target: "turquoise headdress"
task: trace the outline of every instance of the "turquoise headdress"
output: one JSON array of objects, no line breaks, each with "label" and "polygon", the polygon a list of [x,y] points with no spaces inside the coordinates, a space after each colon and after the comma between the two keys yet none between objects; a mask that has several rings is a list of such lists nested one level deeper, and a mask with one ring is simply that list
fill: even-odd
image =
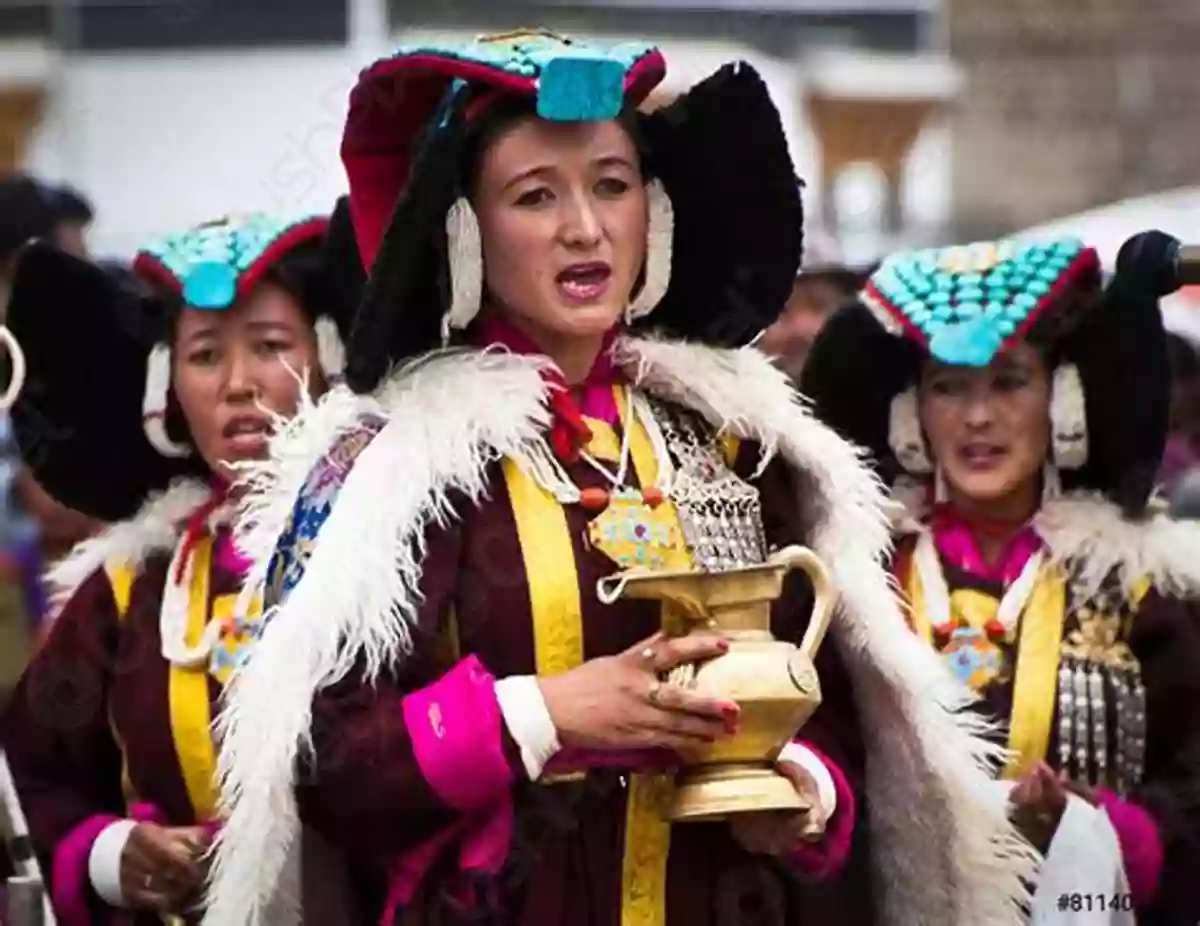
[{"label": "turquoise headdress", "polygon": [[1022,339],[1048,307],[1058,305],[1061,295],[1091,275],[1099,285],[1099,262],[1095,251],[1074,238],[1037,243],[1011,240],[902,253],[887,258],[870,278],[862,298],[890,329],[896,327],[925,346],[932,357],[946,364],[985,367],[1008,346]]},{"label": "turquoise headdress", "polygon": [[328,218],[321,216],[286,218],[260,213],[226,217],[187,230],[162,237],[141,249],[134,262],[135,272],[165,285],[180,296],[187,307],[210,310],[225,310],[247,294],[270,267],[291,250],[320,240],[328,228]]}]

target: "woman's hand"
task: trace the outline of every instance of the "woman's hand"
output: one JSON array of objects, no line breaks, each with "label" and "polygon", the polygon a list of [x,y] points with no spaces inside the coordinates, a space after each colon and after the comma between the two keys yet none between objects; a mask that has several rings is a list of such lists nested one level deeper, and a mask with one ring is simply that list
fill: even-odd
[{"label": "woman's hand", "polygon": [[1045,762],[1039,762],[1015,786],[1010,796],[1010,818],[1022,835],[1044,855],[1048,850],[1066,807],[1069,795],[1075,794],[1094,806],[1098,805],[1098,799],[1088,788],[1064,782]]},{"label": "woman's hand", "polygon": [[818,786],[808,771],[793,763],[780,762],[776,769],[791,780],[797,791],[809,804],[810,810],[797,812],[777,811],[738,814],[731,816],[730,825],[733,837],[744,849],[753,853],[778,857],[788,855],[800,842],[817,842],[824,834],[828,818],[820,806]]},{"label": "woman's hand", "polygon": [[203,885],[205,874],[202,858],[210,843],[210,838],[202,827],[165,828],[151,823],[142,823],[132,830],[121,855],[120,874],[122,895],[132,908],[167,913],[180,913]]},{"label": "woman's hand", "polygon": [[736,703],[709,698],[659,680],[658,675],[686,663],[717,657],[728,650],[728,642],[716,636],[698,635],[674,638],[658,633],[617,656],[592,659],[569,672],[537,679],[563,747],[604,750],[659,748],[680,749],[713,742],[720,736],[735,734],[740,711]]}]

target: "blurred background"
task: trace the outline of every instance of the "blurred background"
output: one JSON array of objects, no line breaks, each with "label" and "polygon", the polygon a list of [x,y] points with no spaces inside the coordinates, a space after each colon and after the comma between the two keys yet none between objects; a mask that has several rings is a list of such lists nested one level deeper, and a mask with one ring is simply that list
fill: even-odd
[{"label": "blurred background", "polygon": [[[1200,102],[1200,0],[610,0],[0,0],[0,302],[13,251],[32,235],[52,235],[66,248],[124,262],[149,237],[237,210],[327,211],[346,185],[337,150],[350,88],[359,69],[401,43],[476,35],[538,25],[570,34],[656,41],[667,54],[671,74],[648,105],[659,106],[728,60],[753,62],[772,87],[806,193],[805,263],[785,315],[761,342],[795,373],[824,317],[859,286],[864,272],[891,250],[1027,232],[1076,234],[1097,247],[1110,265],[1124,237],[1151,226],[1200,242],[1200,159],[1195,142]],[[1177,382],[1177,429],[1164,478],[1174,480],[1200,462],[1200,293],[1183,291],[1167,304]],[[91,526],[65,523],[63,544]],[[55,534],[41,511],[41,536]]]},{"label": "blurred background", "polygon": [[663,100],[734,56],[751,61],[768,77],[784,116],[813,224],[827,232],[850,261],[869,261],[893,248],[1013,232],[1139,195],[1165,192],[1185,205],[1180,222],[1200,217],[1200,193],[1186,190],[1200,179],[1194,132],[1200,97],[1200,0],[844,0],[616,0],[607,3],[558,0],[0,0],[0,175],[18,169],[83,190],[96,210],[89,243],[99,256],[127,254],[149,235],[236,208],[325,208],[345,186],[336,151],[348,89],[358,69],[396,44],[441,34],[461,37],[533,24],[594,36],[650,38],[666,49],[672,70]]}]

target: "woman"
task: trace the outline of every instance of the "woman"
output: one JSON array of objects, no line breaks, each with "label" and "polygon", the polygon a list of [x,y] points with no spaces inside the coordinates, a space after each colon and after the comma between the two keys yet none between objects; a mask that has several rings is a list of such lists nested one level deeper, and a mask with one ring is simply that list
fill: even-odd
[{"label": "woman", "polygon": [[[259,923],[303,820],[352,856],[367,905],[384,922],[508,921],[526,924],[801,922],[1011,923],[1027,863],[999,805],[986,805],[985,745],[972,718],[952,716],[962,692],[903,628],[880,561],[887,539],[880,491],[852,448],[809,417],[764,355],[745,345],[779,313],[795,278],[802,214],[780,119],[759,76],[746,65],[727,67],[669,107],[644,118],[633,110],[664,74],[661,54],[641,44],[600,48],[534,32],[404,51],[367,69],[353,95],[343,146],[359,248],[372,273],[348,349],[347,382],[273,440],[271,460],[252,468],[241,545],[254,562],[247,587],[267,582],[268,624],[251,660],[238,671],[221,723],[225,825],[218,845],[207,923]],[[826,700],[779,762],[811,811],[671,827],[663,820],[675,751],[736,730],[740,708],[662,681],[671,668],[722,652],[724,639],[665,637],[655,603],[599,600],[595,583],[627,563],[718,568],[761,561],[771,549],[808,542],[832,568],[842,599],[837,637],[817,658]],[[774,611],[774,633],[798,642],[813,602],[803,581],[792,583]]]},{"label": "woman", "polygon": [[200,863],[216,821],[215,748],[208,729],[222,685],[257,634],[257,613],[233,609],[243,566],[230,543],[228,485],[239,462],[262,454],[275,417],[295,411],[304,384],[315,395],[338,370],[340,343],[333,308],[348,304],[331,273],[335,239],[325,218],[289,220],[255,215],[214,222],[162,240],[138,253],[131,274],[116,274],[42,244],[29,247],[21,260],[8,319],[28,354],[28,383],[13,412],[23,458],[52,497],[113,525],[79,547],[48,576],[60,608],[43,644],[18,687],[3,723],[3,743],[60,924],[149,923],[192,909],[204,876]]},{"label": "woman", "polygon": [[1057,902],[1047,885],[1061,857],[1076,894],[1089,895],[1087,884],[1127,881],[1129,894],[1106,906],[1084,897],[1092,913],[1136,914],[1140,924],[1194,924],[1200,915],[1200,643],[1196,595],[1200,588],[1200,524],[1172,521],[1151,498],[1167,431],[1169,386],[1163,323],[1156,304],[1166,237],[1151,232],[1127,245],[1119,274],[1102,290],[1096,254],[1074,241],[987,244],[894,256],[870,279],[860,303],[835,315],[819,338],[801,384],[827,422],[873,451],[882,473],[906,497],[910,516],[901,528],[894,570],[910,601],[913,627],[1007,727],[1013,820],[1048,857],[1035,905]]}]

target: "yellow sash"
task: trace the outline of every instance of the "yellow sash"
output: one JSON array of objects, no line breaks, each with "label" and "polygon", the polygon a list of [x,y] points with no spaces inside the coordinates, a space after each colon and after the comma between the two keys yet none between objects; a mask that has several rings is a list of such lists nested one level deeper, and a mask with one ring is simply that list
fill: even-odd
[{"label": "yellow sash", "polygon": [[[584,660],[581,590],[568,523],[562,506],[528,477],[510,460],[505,460],[503,468],[529,584],[535,637],[536,670],[539,675],[565,671],[581,664]],[[621,884],[621,926],[665,926],[666,875],[671,827],[664,814],[674,784],[671,775],[635,774],[629,780]],[[649,437],[641,423],[625,421],[622,426],[630,429],[630,453],[641,486],[653,485],[657,478],[657,463]],[[588,449],[595,456],[614,460],[619,454],[619,443],[613,430],[599,422],[588,421],[594,435]],[[618,408],[625,409],[624,390],[618,387],[614,392]]]}]

